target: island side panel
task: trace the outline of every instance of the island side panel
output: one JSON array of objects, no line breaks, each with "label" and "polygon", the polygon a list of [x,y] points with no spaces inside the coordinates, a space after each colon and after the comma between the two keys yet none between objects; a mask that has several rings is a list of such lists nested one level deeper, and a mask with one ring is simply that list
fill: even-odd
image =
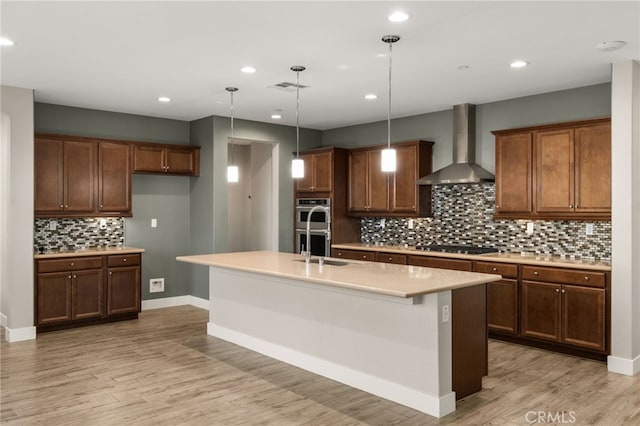
[{"label": "island side panel", "polygon": [[443,416],[455,410],[455,395],[451,389],[451,322],[441,322],[439,314],[443,305],[451,305],[451,291],[446,291],[422,296],[415,301],[348,290],[285,278],[281,278],[217,267],[210,267],[210,319],[208,333],[280,360],[438,417]]}]

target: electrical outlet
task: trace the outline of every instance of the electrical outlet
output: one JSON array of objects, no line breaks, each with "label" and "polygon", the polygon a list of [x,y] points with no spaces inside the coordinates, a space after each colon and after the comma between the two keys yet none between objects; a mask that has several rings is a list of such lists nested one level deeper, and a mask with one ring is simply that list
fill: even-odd
[{"label": "electrical outlet", "polygon": [[414,221],[413,219],[409,219],[408,222],[408,229],[414,229]]},{"label": "electrical outlet", "polygon": [[528,222],[527,225],[526,232],[529,236],[530,235],[534,233],[534,223],[532,222]]},{"label": "electrical outlet", "polygon": [[442,308],[442,322],[445,323],[449,321],[450,316],[449,305],[444,305]]},{"label": "electrical outlet", "polygon": [[57,221],[53,220],[50,220],[49,223],[49,230],[51,231],[55,231],[57,228]]},{"label": "electrical outlet", "polygon": [[594,234],[594,224],[592,223],[587,223],[585,229],[586,235],[590,236]]},{"label": "electrical outlet", "polygon": [[106,229],[107,227],[107,223],[106,219],[102,218],[99,221],[99,229]]},{"label": "electrical outlet", "polygon": [[164,278],[154,278],[149,280],[149,292],[152,293],[160,292],[164,292]]},{"label": "electrical outlet", "polygon": [[380,226],[381,228],[385,228],[386,223],[386,219],[385,218],[381,218],[383,219],[380,219]]}]

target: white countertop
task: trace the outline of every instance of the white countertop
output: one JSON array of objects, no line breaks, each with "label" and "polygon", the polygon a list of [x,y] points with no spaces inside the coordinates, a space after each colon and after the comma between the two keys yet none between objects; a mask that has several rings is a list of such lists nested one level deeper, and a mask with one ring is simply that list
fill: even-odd
[{"label": "white countertop", "polygon": [[402,254],[452,258],[480,261],[511,263],[524,264],[538,266],[545,266],[575,268],[588,270],[607,271],[611,271],[611,266],[609,262],[578,259],[565,258],[558,256],[512,253],[491,253],[478,255],[457,253],[432,252],[428,251],[417,250],[411,247],[406,247],[392,245],[384,246],[361,243],[344,243],[342,244],[333,244],[331,248],[342,249],[359,250]]},{"label": "white countertop", "polygon": [[42,259],[57,258],[72,257],[104,255],[132,254],[137,253],[143,253],[145,249],[121,246],[108,246],[104,247],[96,247],[83,249],[67,250],[58,250],[46,251],[43,253],[34,253],[34,259]]},{"label": "white countertop", "polygon": [[409,298],[424,294],[433,293],[476,285],[499,280],[500,275],[467,272],[412,266],[338,259],[328,259],[348,263],[343,266],[306,264],[303,257],[298,254],[267,251],[209,254],[177,257],[178,261],[269,275],[338,287],[403,298]]}]

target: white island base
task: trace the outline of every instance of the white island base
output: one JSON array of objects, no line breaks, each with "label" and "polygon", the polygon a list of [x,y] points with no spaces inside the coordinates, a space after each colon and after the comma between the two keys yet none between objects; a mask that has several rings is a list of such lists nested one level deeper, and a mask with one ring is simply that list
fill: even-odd
[{"label": "white island base", "polygon": [[379,295],[250,273],[210,267],[210,320],[208,324],[208,334],[250,349],[268,356],[437,417],[443,416],[455,410],[455,394],[451,389],[451,323],[439,321],[439,313],[444,305],[450,305],[451,292],[447,291],[405,299]]},{"label": "white island base", "polygon": [[[208,334],[389,400],[399,403],[436,417],[441,417],[455,411],[456,396],[451,385],[459,382],[462,396],[481,390],[481,377],[486,375],[486,336],[485,283],[501,278],[497,275],[483,274],[368,262],[350,262],[345,266],[324,265],[299,263],[300,257],[292,254],[268,252],[251,252],[179,257],[177,260],[210,266],[210,310]],[[452,323],[452,303],[464,319]]]}]

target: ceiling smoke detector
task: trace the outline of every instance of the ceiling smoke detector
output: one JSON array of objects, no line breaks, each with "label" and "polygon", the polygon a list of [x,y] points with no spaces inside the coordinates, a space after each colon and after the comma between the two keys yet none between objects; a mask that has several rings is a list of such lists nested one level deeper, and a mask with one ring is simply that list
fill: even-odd
[{"label": "ceiling smoke detector", "polygon": [[599,43],[595,46],[597,50],[608,52],[618,50],[625,46],[627,42],[621,41],[605,41]]}]

